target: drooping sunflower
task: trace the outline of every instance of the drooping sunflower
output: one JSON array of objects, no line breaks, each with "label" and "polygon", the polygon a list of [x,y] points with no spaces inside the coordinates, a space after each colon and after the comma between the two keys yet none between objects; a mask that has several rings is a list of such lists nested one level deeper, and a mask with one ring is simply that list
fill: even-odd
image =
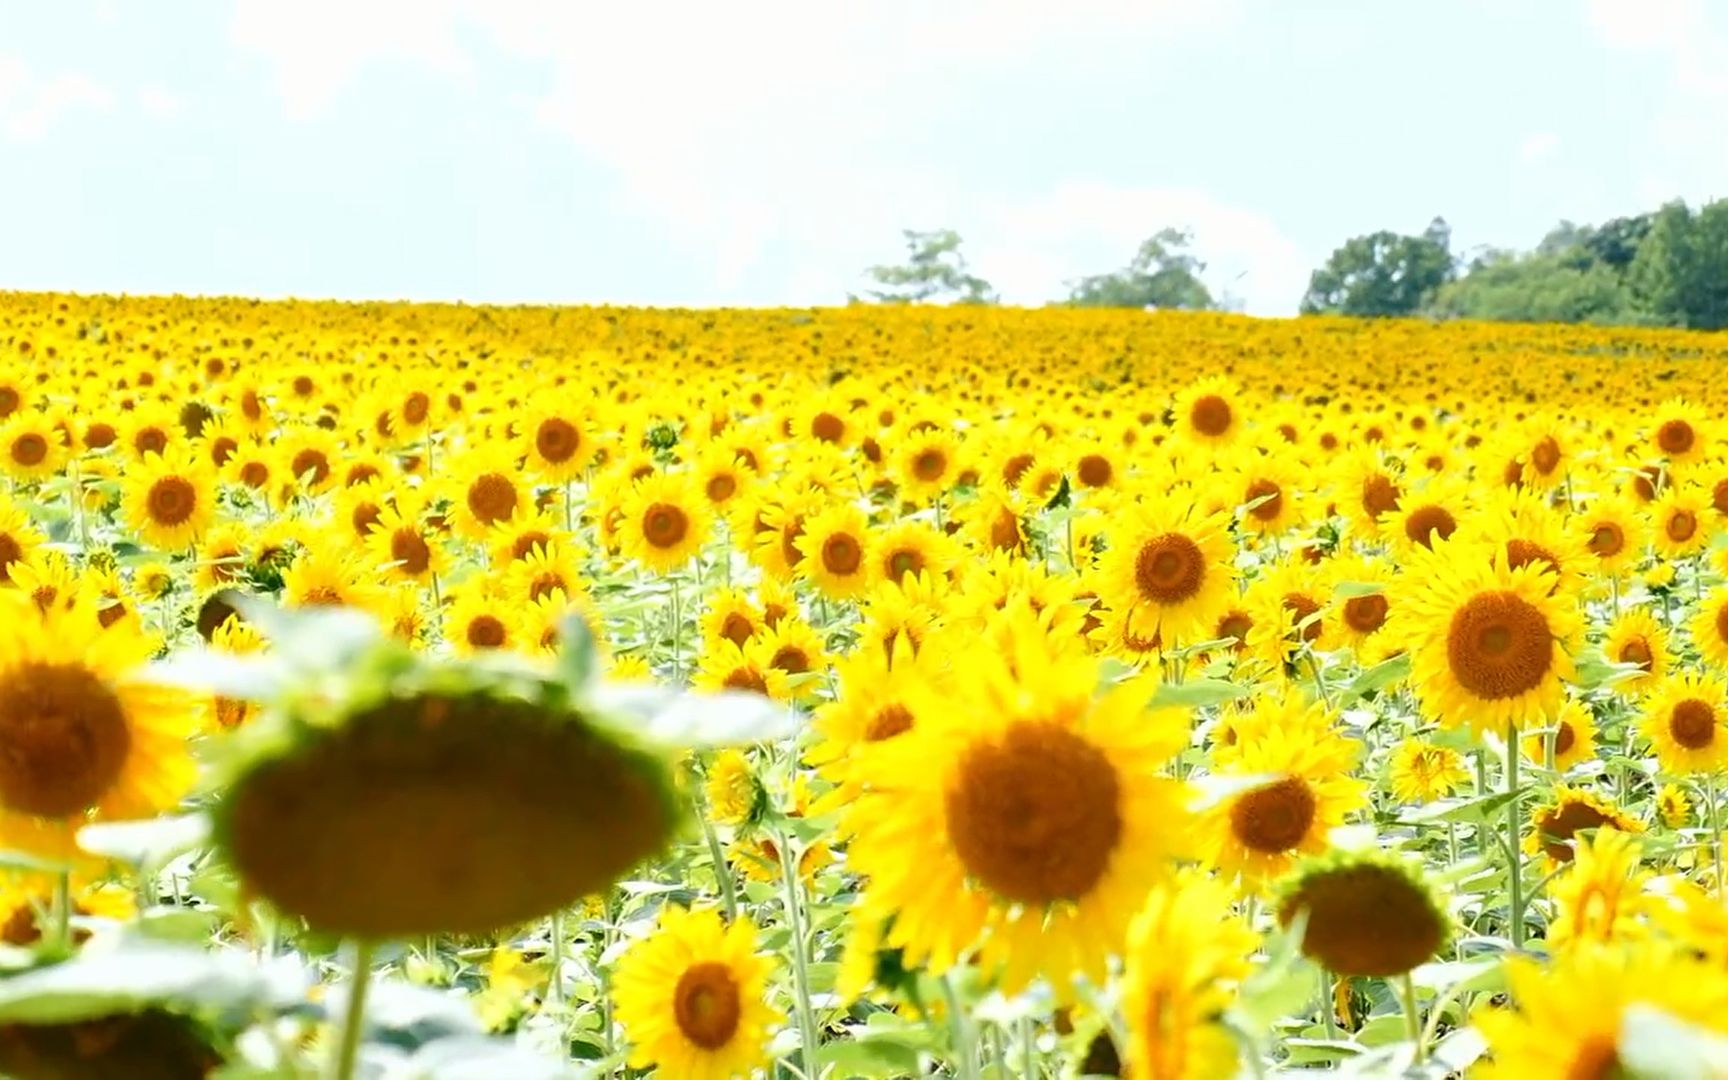
[{"label": "drooping sunflower", "polygon": [[824,595],[837,599],[850,599],[865,593],[873,583],[871,550],[872,542],[865,513],[854,505],[844,503],[831,506],[808,517],[795,543],[800,558],[797,564],[799,575],[810,582]]},{"label": "drooping sunflower", "polygon": [[1303,918],[1302,952],[1335,974],[1348,976],[1384,978],[1404,974],[1432,958],[1444,946],[1451,933],[1447,905],[1416,863],[1395,853],[1374,851],[1337,851],[1303,861],[1279,886],[1275,907],[1280,922],[1287,927]]},{"label": "drooping sunflower", "polygon": [[1124,965],[1123,1010],[1128,1026],[1127,1075],[1155,1080],[1194,1080],[1235,1075],[1239,1067],[1239,1043],[1222,1018],[1249,969],[1249,960],[1259,941],[1244,919],[1231,912],[1231,893],[1219,883],[1190,870],[1172,882],[1155,886],[1130,925]]},{"label": "drooping sunflower", "polygon": [[656,573],[664,574],[681,568],[699,553],[712,528],[712,515],[707,502],[693,487],[687,474],[659,473],[637,483],[625,498],[619,532],[621,551]]},{"label": "drooping sunflower", "polygon": [[238,523],[225,522],[215,526],[204,535],[196,553],[196,567],[193,578],[193,591],[203,594],[235,586],[240,582],[250,557],[251,535],[245,526]]},{"label": "drooping sunflower", "polygon": [[301,607],[328,606],[346,606],[376,612],[384,595],[371,566],[327,541],[321,545],[307,548],[282,572],[283,600],[287,605]]},{"label": "drooping sunflower", "polygon": [[1652,744],[1663,772],[1676,775],[1716,774],[1728,760],[1728,690],[1719,678],[1711,674],[1686,673],[1667,677],[1657,684],[1646,700],[1640,727],[1642,733]]},{"label": "drooping sunflower", "polygon": [[1416,547],[1430,550],[1435,542],[1449,540],[1469,516],[1472,494],[1468,487],[1447,477],[1436,476],[1402,496],[1397,507],[1383,515],[1384,533],[1394,551],[1402,553]]},{"label": "drooping sunflower", "polygon": [[1304,521],[1304,485],[1300,468],[1285,457],[1251,448],[1234,456],[1228,466],[1232,484],[1238,492],[1238,510],[1242,526],[1250,532],[1265,535],[1280,534]]},{"label": "drooping sunflower", "polygon": [[1425,803],[1448,796],[1469,778],[1463,757],[1457,750],[1419,738],[1402,739],[1393,752],[1389,766],[1390,791],[1402,803]]},{"label": "drooping sunflower", "polygon": [[1657,793],[1656,802],[1656,809],[1659,820],[1670,829],[1680,829],[1690,822],[1692,809],[1691,801],[1685,789],[1675,784],[1669,783],[1661,786]]},{"label": "drooping sunflower", "polygon": [[666,907],[652,933],[629,948],[619,959],[610,981],[618,1019],[631,1045],[629,1064],[636,1069],[656,1068],[666,1075],[714,1080],[750,1076],[769,1061],[767,1045],[773,1030],[785,1017],[768,1002],[768,982],[774,968],[769,954],[756,951],[757,929],[744,917],[726,926],[715,911]]},{"label": "drooping sunflower", "polygon": [[1441,542],[1432,554],[1404,573],[1408,588],[1398,597],[1396,614],[1413,651],[1413,678],[1426,713],[1447,727],[1467,727],[1476,732],[1502,731],[1509,725],[1537,726],[1560,709],[1566,681],[1573,677],[1572,651],[1580,619],[1573,602],[1553,595],[1554,576],[1542,563],[1515,568],[1483,559],[1479,548]]},{"label": "drooping sunflower", "polygon": [[1009,645],[970,656],[945,697],[951,706],[924,717],[901,736],[872,744],[855,758],[855,775],[864,788],[848,817],[850,867],[867,878],[865,901],[895,915],[886,943],[905,950],[907,966],[947,971],[975,948],[981,974],[1013,993],[1044,974],[1062,998],[1072,994],[1071,978],[1103,979],[1107,957],[1119,948],[1136,904],[1187,843],[1185,801],[1179,783],[1162,775],[1163,765],[1186,743],[1188,720],[1183,710],[1147,710],[1152,685],[1132,678],[1094,700],[1098,662],[1081,652],[1060,652],[1024,608],[1011,629]]},{"label": "drooping sunflower", "polygon": [[342,452],[335,438],[317,427],[299,427],[277,444],[281,476],[301,494],[314,495],[327,491],[338,482],[336,468]]},{"label": "drooping sunflower", "polygon": [[76,855],[75,833],[89,821],[145,818],[174,807],[190,788],[197,772],[186,743],[201,722],[202,704],[193,694],[149,683],[138,676],[157,648],[132,619],[103,628],[92,605],[80,602],[39,611],[27,593],[5,591],[0,596],[0,768],[0,831],[9,847],[61,860]]},{"label": "drooping sunflower", "polygon": [[123,505],[126,518],[136,532],[151,545],[162,550],[180,550],[188,547],[214,523],[216,512],[216,487],[210,466],[182,447],[175,446],[160,454],[150,455],[130,469],[124,483]]},{"label": "drooping sunflower", "polygon": [[1531,957],[1515,956],[1506,961],[1512,1007],[1480,1007],[1471,1018],[1488,1043],[1490,1064],[1478,1071],[1485,1080],[1523,1080],[1534,1077],[1609,1078],[1624,1074],[1622,1043],[1626,1015],[1635,1005],[1656,1009],[1674,1019],[1720,1034],[1728,1031],[1728,978],[1718,965],[1659,940],[1618,947],[1593,946],[1570,949],[1546,964]]},{"label": "drooping sunflower", "polygon": [[1199,641],[1232,596],[1235,577],[1233,544],[1228,534],[1228,519],[1221,515],[1200,516],[1179,498],[1149,498],[1123,510],[1121,524],[1110,532],[1110,546],[1101,560],[1098,584],[1100,595],[1110,607],[1126,611],[1134,633],[1143,636],[1159,635],[1167,647]]},{"label": "drooping sunflower", "polygon": [[1625,832],[1643,832],[1642,823],[1618,807],[1614,802],[1587,789],[1563,784],[1555,788],[1550,802],[1539,807],[1532,813],[1529,827],[1522,841],[1522,849],[1529,855],[1545,855],[1550,867],[1569,862],[1574,858],[1573,838],[1581,831],[1606,827]]}]

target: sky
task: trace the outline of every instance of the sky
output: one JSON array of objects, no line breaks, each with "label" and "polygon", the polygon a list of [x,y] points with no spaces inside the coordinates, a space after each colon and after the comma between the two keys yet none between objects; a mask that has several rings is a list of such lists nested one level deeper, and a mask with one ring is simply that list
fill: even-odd
[{"label": "sky", "polygon": [[1383,228],[1413,233],[1443,214],[1459,247],[1532,247],[1557,220],[1589,221],[1728,194],[1728,5],[1709,0],[963,0],[735,0],[729,4],[556,0],[173,0],[61,0],[0,5],[0,289],[678,305],[828,305],[868,286],[863,268],[902,257],[901,229],[956,228],[972,267],[1013,304],[1060,299],[1071,279],[1125,265],[1142,239],[1167,226],[1191,229],[1210,284],[1256,314],[1293,314],[1311,270],[1347,237]]}]

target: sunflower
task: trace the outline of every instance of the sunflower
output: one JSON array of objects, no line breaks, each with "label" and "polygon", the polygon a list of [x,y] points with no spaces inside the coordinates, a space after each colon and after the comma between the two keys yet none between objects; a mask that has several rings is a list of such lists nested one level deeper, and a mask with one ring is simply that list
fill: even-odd
[{"label": "sunflower", "polygon": [[759,693],[776,701],[789,702],[793,695],[786,673],[772,666],[753,641],[748,648],[742,648],[729,640],[708,641],[691,684],[696,688],[715,691],[730,690]]},{"label": "sunflower", "polygon": [[820,683],[820,677],[828,670],[831,659],[821,637],[802,619],[787,617],[771,628],[766,628],[754,639],[753,646],[770,666],[785,673],[801,700],[813,696]]},{"label": "sunflower", "polygon": [[64,466],[68,457],[68,451],[59,434],[42,414],[19,411],[0,428],[0,469],[15,480],[36,481],[57,474]]},{"label": "sunflower", "polygon": [[1674,483],[1667,486],[1650,509],[1652,524],[1650,531],[1652,548],[1665,560],[1677,561],[1704,549],[1716,533],[1716,521],[1713,514],[1708,514],[1709,502],[1705,493],[1691,484]]},{"label": "sunflower", "polygon": [[277,501],[278,483],[281,474],[276,455],[268,444],[251,441],[242,444],[232,455],[223,470],[224,478],[229,483],[243,487],[268,505]]},{"label": "sunflower", "polygon": [[1476,732],[1504,730],[1508,725],[1536,726],[1556,712],[1563,701],[1564,682],[1574,675],[1570,653],[1580,619],[1572,603],[1553,596],[1554,577],[1545,565],[1532,564],[1513,569],[1500,560],[1490,565],[1477,550],[1442,542],[1431,556],[1404,573],[1410,588],[1396,600],[1398,616],[1412,643],[1414,680],[1425,712],[1448,727],[1465,726]]},{"label": "sunflower", "polygon": [[1333,647],[1333,627],[1338,619],[1328,603],[1330,590],[1318,572],[1301,560],[1282,560],[1266,566],[1250,588],[1245,603],[1252,615],[1252,626],[1245,637],[1248,649],[1276,671],[1291,672],[1303,651],[1323,652]]},{"label": "sunflower", "polygon": [[1642,557],[1648,533],[1642,514],[1621,498],[1611,497],[1595,501],[1571,518],[1575,534],[1594,558],[1596,567],[1601,571],[1613,575],[1621,573]]},{"label": "sunflower", "polygon": [[897,474],[902,494],[908,499],[922,503],[941,496],[953,485],[957,469],[958,441],[952,432],[931,425],[905,437],[896,453]]},{"label": "sunflower", "polygon": [[1089,440],[1084,440],[1070,450],[1070,462],[1067,472],[1076,487],[1089,491],[1106,492],[1116,489],[1124,481],[1124,461],[1115,458],[1109,447]]},{"label": "sunflower", "polygon": [[[66,609],[83,598],[85,582],[77,566],[58,550],[45,548],[11,567],[12,582],[20,592],[29,597],[39,612],[47,612],[53,609]],[[159,595],[166,595],[177,579],[163,567],[164,587]],[[147,567],[139,571],[140,575],[149,571]]]},{"label": "sunflower", "polygon": [[1529,440],[1529,449],[1521,456],[1523,461],[1522,482],[1527,488],[1538,491],[1548,491],[1562,485],[1576,456],[1576,447],[1569,426],[1555,419],[1545,418],[1531,421],[1524,436]]},{"label": "sunflower", "polygon": [[1161,775],[1164,764],[1186,743],[1188,724],[1184,711],[1147,709],[1153,687],[1144,679],[1129,679],[1094,701],[1098,662],[1079,652],[1060,652],[1024,610],[1010,629],[1009,647],[971,654],[944,698],[950,706],[923,717],[900,737],[874,743],[856,758],[855,775],[865,789],[849,813],[849,867],[867,878],[865,902],[895,915],[886,944],[905,950],[907,966],[947,971],[976,945],[980,973],[1012,995],[1041,973],[1067,998],[1075,976],[1102,984],[1107,957],[1120,947],[1136,902],[1168,871],[1169,859],[1185,845],[1185,801],[1179,784]]},{"label": "sunflower", "polygon": [[[231,614],[215,629],[210,638],[210,647],[221,652],[236,655],[259,653],[265,649],[266,642],[256,629],[237,616]],[[217,694],[212,703],[211,716],[218,728],[232,730],[240,727],[257,714],[258,706],[252,702]]]},{"label": "sunflower", "polygon": [[807,760],[828,776],[844,785],[851,772],[851,761],[868,746],[902,736],[916,725],[919,717],[942,707],[942,694],[949,677],[948,666],[937,650],[913,651],[909,639],[901,638],[889,650],[861,649],[846,656],[835,665],[838,691],[833,699],[817,708],[811,720],[819,741],[807,752]]},{"label": "sunflower", "polygon": [[1668,667],[1668,632],[1645,608],[1629,608],[1608,627],[1603,650],[1606,658],[1612,663],[1636,665],[1636,671],[1616,684],[1628,691],[1640,692],[1663,679]]},{"label": "sunflower", "polygon": [[1605,1078],[1626,1075],[1621,1052],[1628,1011],[1640,1006],[1657,1010],[1672,1018],[1717,1033],[1728,1033],[1728,978],[1718,965],[1662,942],[1653,941],[1620,947],[1584,947],[1570,949],[1545,965],[1531,957],[1515,956],[1505,961],[1512,1007],[1482,1007],[1470,1017],[1486,1041],[1492,1064],[1478,1071],[1485,1080],[1522,1080],[1534,1077]]},{"label": "sunflower", "polygon": [[1257,936],[1243,918],[1231,913],[1231,893],[1219,883],[1188,870],[1173,882],[1156,885],[1130,925],[1124,964],[1122,1009],[1128,1023],[1127,1075],[1155,1080],[1198,1080],[1237,1074],[1240,1048],[1223,1017],[1250,968],[1249,960],[1259,944]]},{"label": "sunflower", "polygon": [[556,591],[572,598],[585,596],[587,588],[575,551],[561,543],[554,542],[544,546],[537,546],[525,557],[509,564],[502,577],[502,595],[522,602],[536,602]]},{"label": "sunflower", "polygon": [[1710,448],[1711,439],[1708,423],[1708,413],[1679,396],[1665,401],[1657,411],[1650,424],[1649,451],[1670,463],[1683,464],[1702,460]]},{"label": "sunflower", "polygon": [[277,446],[280,474],[302,494],[315,495],[330,489],[337,481],[336,468],[342,452],[334,438],[319,428],[295,428],[292,435],[283,439]]},{"label": "sunflower", "polygon": [[547,481],[562,484],[579,477],[594,460],[598,447],[589,418],[584,411],[565,401],[555,400],[532,406],[518,424],[521,442],[519,453],[527,469]]},{"label": "sunflower", "polygon": [[1556,909],[1545,939],[1556,949],[1588,943],[1623,942],[1644,936],[1657,907],[1655,898],[1646,894],[1645,886],[1654,876],[1639,866],[1640,844],[1635,837],[1611,828],[1599,828],[1589,840],[1578,844],[1574,861],[1556,876],[1549,889]]},{"label": "sunflower", "polygon": [[180,446],[160,454],[151,455],[131,469],[125,479],[123,501],[124,512],[129,523],[146,542],[161,550],[179,550],[189,547],[216,519],[216,489],[213,475],[208,465]]},{"label": "sunflower", "polygon": [[1652,689],[1645,703],[1640,730],[1652,744],[1662,771],[1674,775],[1716,774],[1728,760],[1728,730],[1723,726],[1728,717],[1728,691],[1719,678],[1710,674],[1685,674],[1666,677]]},{"label": "sunflower", "polygon": [[1401,477],[1397,470],[1375,450],[1351,452],[1332,468],[1334,478],[1332,486],[1338,509],[1350,523],[1354,534],[1360,539],[1371,542],[1379,539],[1392,516],[1400,510],[1404,494]]},{"label": "sunflower", "polygon": [[1396,508],[1383,515],[1384,534],[1395,551],[1405,554],[1415,547],[1432,550],[1433,543],[1450,539],[1469,515],[1473,493],[1468,487],[1449,478],[1436,476],[1404,495]]},{"label": "sunflower", "polygon": [[1544,763],[1548,760],[1549,740],[1552,735],[1553,768],[1563,774],[1579,763],[1593,759],[1596,752],[1597,725],[1590,707],[1578,698],[1569,697],[1549,726],[1554,730],[1532,732],[1523,738],[1523,753],[1534,762]]},{"label": "sunflower", "polygon": [[0,581],[11,581],[14,566],[27,559],[45,542],[46,538],[23,509],[13,502],[0,495]]},{"label": "sunflower", "polygon": [[655,573],[665,574],[683,567],[700,552],[712,528],[712,517],[708,502],[696,492],[687,474],[658,473],[634,485],[624,500],[620,536],[621,550]]},{"label": "sunflower", "polygon": [[898,583],[881,582],[860,605],[860,620],[856,627],[859,650],[868,649],[889,657],[903,641],[914,654],[921,653],[925,645],[943,626],[941,597],[944,593],[935,583],[944,579],[921,575],[908,575]]},{"label": "sunflower", "polygon": [[245,526],[237,523],[225,522],[215,526],[206,533],[196,551],[196,567],[193,578],[194,592],[204,594],[239,585],[244,575],[246,566],[250,559],[251,533]]},{"label": "sunflower", "polygon": [[1357,756],[1358,745],[1330,730],[1316,736],[1314,723],[1293,728],[1277,725],[1241,735],[1228,757],[1228,766],[1214,775],[1247,782],[1254,777],[1265,777],[1210,805],[1201,816],[1202,858],[1229,878],[1241,878],[1252,888],[1285,871],[1299,855],[1326,850],[1328,833],[1366,803],[1367,784],[1347,774]]},{"label": "sunflower", "polygon": [[867,520],[863,511],[850,504],[836,504],[806,518],[795,545],[800,557],[797,563],[799,575],[810,581],[820,593],[835,599],[850,599],[865,593],[872,583],[871,539]]},{"label": "sunflower", "polygon": [[382,508],[365,542],[366,554],[389,582],[423,584],[448,572],[449,558],[441,536],[428,524],[418,497],[409,497],[404,493],[398,495],[396,502]]},{"label": "sunflower", "polygon": [[1143,501],[1123,510],[1123,521],[1110,533],[1110,543],[1099,568],[1099,592],[1109,606],[1126,611],[1132,631],[1138,636],[1159,635],[1168,647],[1200,640],[1232,596],[1234,578],[1233,545],[1227,532],[1228,519],[1220,515],[1198,516],[1187,505],[1169,497]]},{"label": "sunflower", "polygon": [[1253,533],[1267,535],[1280,534],[1301,523],[1305,518],[1303,478],[1299,467],[1287,458],[1250,449],[1236,456],[1229,464],[1230,482],[1238,493],[1237,509],[1242,527]]},{"label": "sunflower", "polygon": [[0,830],[10,847],[62,860],[76,855],[75,833],[89,821],[144,818],[174,807],[191,786],[196,772],[186,741],[201,721],[201,705],[191,694],[152,684],[138,676],[158,647],[129,619],[104,628],[91,604],[81,603],[38,611],[26,593],[0,592],[0,658]]},{"label": "sunflower", "polygon": [[722,512],[747,492],[756,480],[756,474],[726,446],[708,446],[699,454],[695,467],[696,481],[710,504],[718,511]]},{"label": "sunflower", "polygon": [[652,932],[625,951],[612,974],[611,987],[618,1021],[630,1043],[629,1065],[636,1069],[656,1068],[665,1075],[716,1080],[750,1075],[769,1062],[768,1039],[785,1016],[768,1003],[771,954],[756,952],[757,929],[743,917],[726,926],[715,911],[666,907]]},{"label": "sunflower", "polygon": [[1628,815],[1611,801],[1585,789],[1562,784],[1555,788],[1550,802],[1538,808],[1532,815],[1529,829],[1522,841],[1523,850],[1530,855],[1544,854],[1551,866],[1569,862],[1574,858],[1573,839],[1578,832],[1606,827],[1625,832],[1643,832],[1643,826],[1637,819]]},{"label": "sunflower", "polygon": [[383,595],[372,568],[364,562],[333,546],[315,546],[304,549],[282,573],[283,599],[288,606],[301,607],[324,606],[347,606],[375,612]]},{"label": "sunflower", "polygon": [[1553,574],[1550,589],[1568,596],[1575,596],[1595,567],[1586,549],[1562,516],[1539,495],[1518,489],[1492,496],[1487,507],[1472,518],[1464,540],[1480,542],[1489,549],[1493,560],[1515,570],[1528,566],[1544,567]]},{"label": "sunflower", "polygon": [[157,406],[134,411],[130,416],[122,439],[133,461],[140,461],[150,455],[163,453],[182,433],[172,414]]},{"label": "sunflower", "polygon": [[1359,660],[1368,663],[1391,636],[1383,633],[1391,616],[1391,594],[1394,590],[1391,566],[1384,560],[1353,554],[1329,559],[1326,576],[1330,590],[1330,605],[1336,616],[1329,622],[1340,644],[1349,646],[1356,651]]},{"label": "sunflower", "polygon": [[1679,829],[1685,827],[1691,819],[1692,813],[1691,801],[1686,791],[1677,785],[1671,783],[1662,785],[1657,793],[1656,808],[1658,819],[1670,829]]},{"label": "sunflower", "polygon": [[1176,431],[1184,439],[1200,446],[1214,449],[1230,445],[1240,436],[1246,425],[1244,405],[1240,391],[1223,377],[1211,376],[1189,385],[1175,395],[1173,409]]},{"label": "sunflower", "polygon": [[704,609],[699,621],[700,638],[704,643],[722,639],[730,641],[741,648],[746,646],[764,624],[762,611],[743,589],[728,587],[712,591],[706,596]]},{"label": "sunflower", "polygon": [[878,532],[869,546],[869,553],[872,565],[868,574],[875,580],[898,583],[908,576],[926,573],[946,576],[960,561],[953,539],[926,523],[915,519],[907,519]]},{"label": "sunflower", "polygon": [[1719,587],[1708,592],[1698,604],[1689,624],[1691,639],[1707,663],[1717,668],[1728,667],[1728,587]]},{"label": "sunflower", "polygon": [[1447,904],[1415,863],[1390,851],[1338,852],[1307,859],[1279,886],[1275,906],[1279,922],[1287,928],[1302,918],[1302,952],[1332,972],[1343,976],[1384,978],[1404,974],[1431,959],[1445,944],[1451,932]]},{"label": "sunflower", "polygon": [[517,622],[513,606],[497,594],[486,579],[476,577],[451,590],[450,605],[444,617],[444,635],[458,654],[470,655],[489,650],[515,648],[523,645],[516,630]]},{"label": "sunflower", "polygon": [[529,509],[531,498],[526,482],[517,469],[515,458],[507,447],[494,445],[473,448],[450,464],[447,490],[452,506],[452,521],[459,534],[472,540],[483,541],[494,527]]},{"label": "sunflower", "polygon": [[1411,738],[1400,741],[1392,754],[1389,769],[1390,791],[1400,803],[1424,803],[1447,797],[1469,778],[1463,758],[1457,750],[1422,739]]}]

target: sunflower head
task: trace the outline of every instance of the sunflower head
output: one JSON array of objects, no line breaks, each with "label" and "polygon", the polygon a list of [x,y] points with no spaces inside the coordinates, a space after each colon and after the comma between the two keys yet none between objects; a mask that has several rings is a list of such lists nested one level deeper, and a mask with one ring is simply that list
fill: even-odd
[{"label": "sunflower head", "polygon": [[1402,974],[1431,959],[1445,945],[1451,930],[1446,904],[1420,870],[1408,860],[1393,853],[1337,851],[1302,863],[1279,885],[1275,907],[1280,922],[1287,927],[1302,919],[1302,952],[1337,975],[1387,977]]}]

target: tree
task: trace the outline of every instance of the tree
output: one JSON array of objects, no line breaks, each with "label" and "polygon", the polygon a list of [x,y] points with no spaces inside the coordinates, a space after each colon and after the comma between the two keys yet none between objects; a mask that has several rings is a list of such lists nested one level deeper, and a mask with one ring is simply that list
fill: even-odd
[{"label": "tree", "polygon": [[1493,249],[1474,259],[1463,275],[1439,288],[1428,310],[1438,316],[1491,320],[1625,325],[1651,322],[1622,276],[1607,264],[1592,260],[1581,244],[1562,245],[1545,243],[1534,252],[1525,254]]},{"label": "tree", "polygon": [[1399,316],[1417,313],[1454,274],[1454,262],[1450,249],[1450,232],[1445,220],[1436,217],[1419,237],[1384,231],[1350,239],[1332,254],[1324,266],[1313,273],[1301,306],[1302,313],[1335,313],[1358,316]]},{"label": "tree", "polygon": [[1718,200],[1693,211],[1682,202],[1669,203],[1656,213],[1629,266],[1626,276],[1647,309],[1664,323],[1700,329],[1720,329],[1728,325],[1728,200]]},{"label": "tree", "polygon": [[961,238],[953,229],[931,231],[903,230],[908,252],[906,264],[897,266],[876,265],[866,272],[881,289],[871,291],[870,296],[881,303],[919,303],[946,300],[959,303],[994,303],[996,298],[989,282],[970,273],[966,260],[960,252]]},{"label": "tree", "polygon": [[1089,276],[1070,284],[1069,304],[1078,307],[1094,307],[1208,310],[1217,306],[1210,292],[1199,277],[1206,265],[1185,251],[1193,236],[1189,231],[1167,228],[1144,241],[1127,267],[1113,273]]}]

